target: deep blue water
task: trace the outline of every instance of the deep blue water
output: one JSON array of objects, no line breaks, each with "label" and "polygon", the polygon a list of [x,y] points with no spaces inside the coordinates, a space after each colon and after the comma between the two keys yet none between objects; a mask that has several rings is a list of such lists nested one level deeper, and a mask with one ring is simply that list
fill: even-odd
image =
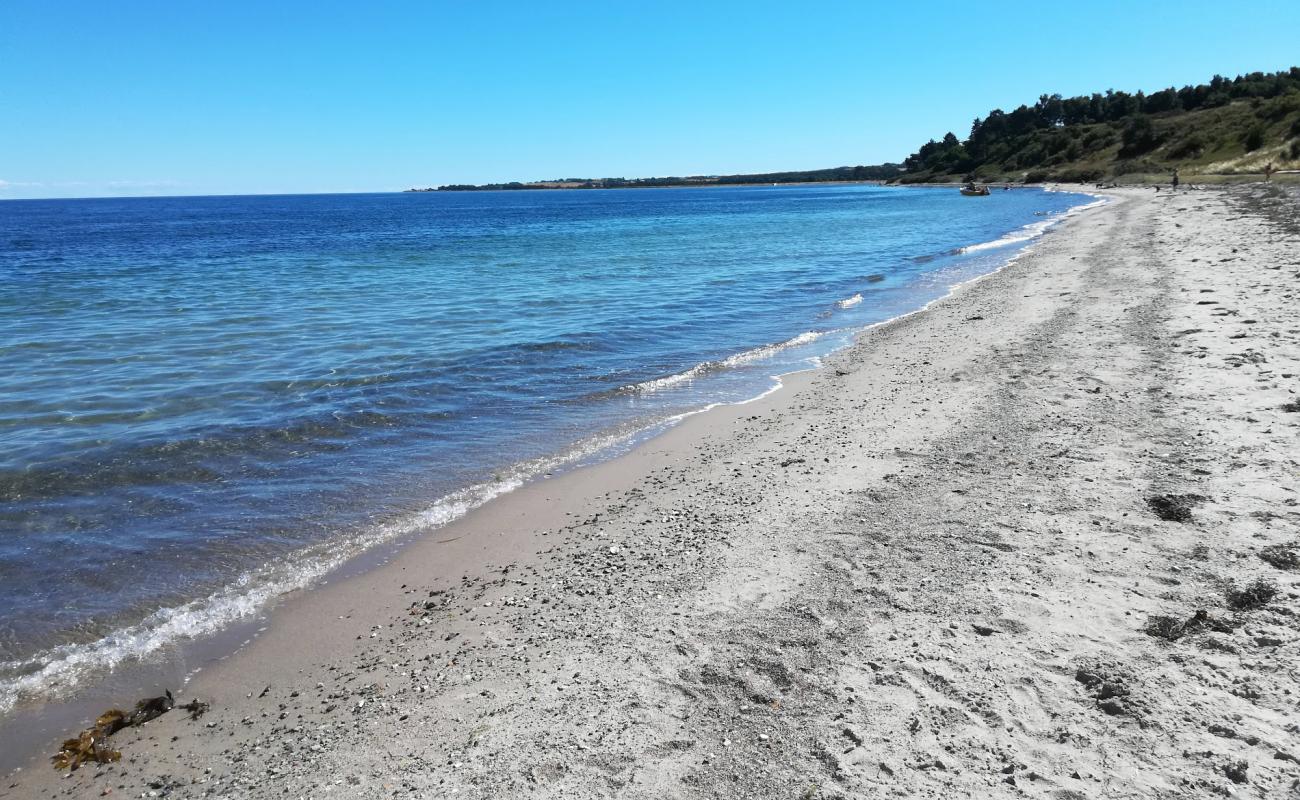
[{"label": "deep blue water", "polygon": [[650,426],[709,403],[747,399],[870,324],[920,307],[960,281],[996,267],[1057,214],[1090,198],[1028,189],[964,199],[955,190],[825,186],[704,189],[11,201],[0,205],[0,712],[50,685],[234,620],[280,591],[303,584],[369,543],[440,523],[534,475],[612,452]]}]

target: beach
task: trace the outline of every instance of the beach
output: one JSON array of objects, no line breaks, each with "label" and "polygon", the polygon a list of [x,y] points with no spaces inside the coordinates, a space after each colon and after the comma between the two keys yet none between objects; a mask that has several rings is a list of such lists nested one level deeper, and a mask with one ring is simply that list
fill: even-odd
[{"label": "beach", "polygon": [[195,720],[178,709],[112,737],[123,760],[60,774],[40,759],[3,779],[3,797],[1000,797],[1284,797],[1300,779],[1300,732],[1296,727],[1298,577],[1284,554],[1300,544],[1295,402],[1300,362],[1300,199],[1284,190],[1256,184],[1177,193],[1127,188],[1056,226],[999,272],[964,285],[924,310],[864,331],[853,344],[757,400],[698,413],[618,459],[535,481],[409,543],[385,561],[282,601],[255,640],[173,689],[179,701],[201,698],[211,709]]}]

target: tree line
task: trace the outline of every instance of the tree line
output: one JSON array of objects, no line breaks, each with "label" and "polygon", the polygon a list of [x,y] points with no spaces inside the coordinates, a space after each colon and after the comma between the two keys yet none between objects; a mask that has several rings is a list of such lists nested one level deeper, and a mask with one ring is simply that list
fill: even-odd
[{"label": "tree line", "polygon": [[[1034,166],[1059,153],[1058,161],[1071,161],[1115,142],[1116,133],[1120,138],[1120,158],[1134,157],[1153,149],[1161,143],[1149,116],[1221,107],[1239,99],[1271,99],[1300,92],[1300,66],[1288,70],[1270,73],[1254,72],[1229,79],[1216,74],[1208,83],[1179,88],[1169,87],[1153,93],[1114,91],[1065,98],[1058,94],[1043,94],[1033,106],[1023,104],[1008,113],[996,108],[983,118],[976,118],[965,141],[950,132],[938,141],[931,139],[903,161],[908,173],[968,173],[989,162],[999,162],[1010,168]],[[1040,133],[1065,128],[1100,124],[1109,129],[1095,131],[1092,141],[1062,137],[1045,139]],[[1036,143],[1041,145],[1040,152],[1017,158],[1019,150]]]}]

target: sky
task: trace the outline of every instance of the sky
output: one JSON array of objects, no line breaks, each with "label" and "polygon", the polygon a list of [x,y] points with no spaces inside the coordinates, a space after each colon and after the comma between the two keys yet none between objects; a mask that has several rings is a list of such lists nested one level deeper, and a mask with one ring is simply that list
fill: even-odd
[{"label": "sky", "polygon": [[0,198],[381,191],[444,184],[575,177],[634,177],[774,171],[900,161],[926,140],[951,130],[964,138],[974,117],[1032,102],[1042,93],[1083,94],[1112,88],[1132,91],[1206,82],[1212,75],[1284,69],[1300,63],[1300,1],[1015,2],[814,2],[467,0],[334,2],[330,0],[1,0],[0,5]]}]

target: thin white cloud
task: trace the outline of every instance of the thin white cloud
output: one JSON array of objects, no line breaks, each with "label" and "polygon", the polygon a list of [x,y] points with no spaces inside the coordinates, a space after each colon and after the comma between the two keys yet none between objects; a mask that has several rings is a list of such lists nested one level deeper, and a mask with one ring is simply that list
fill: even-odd
[{"label": "thin white cloud", "polygon": [[131,189],[142,189],[175,188],[183,185],[179,182],[174,180],[114,180],[109,181],[105,184],[108,188]]},{"label": "thin white cloud", "polygon": [[13,181],[0,179],[0,194],[27,196],[53,197],[68,196],[70,192],[80,196],[151,194],[175,191],[184,187],[184,183],[173,180],[145,180],[73,181]]}]

